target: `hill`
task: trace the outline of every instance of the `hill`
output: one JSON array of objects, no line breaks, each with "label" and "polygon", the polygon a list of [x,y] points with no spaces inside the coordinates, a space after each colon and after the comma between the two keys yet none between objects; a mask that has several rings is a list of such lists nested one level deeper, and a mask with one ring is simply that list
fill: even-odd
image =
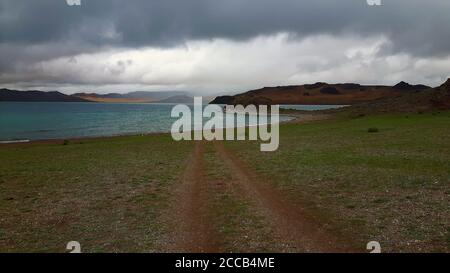
[{"label": "hill", "polygon": [[0,101],[15,101],[20,102],[18,101],[27,102],[87,102],[89,101],[82,98],[70,96],[64,94],[56,91],[47,92],[39,91],[22,91],[6,89],[0,89]]},{"label": "hill", "polygon": [[438,87],[426,89],[420,92],[406,93],[398,97],[392,98],[385,98],[370,102],[367,102],[336,110],[332,110],[328,112],[345,112],[362,114],[377,113],[409,112],[420,112],[438,110],[450,110],[450,78],[445,83]]},{"label": "hill", "polygon": [[425,90],[431,88],[424,85],[411,85],[405,82],[401,82],[394,86],[385,86],[379,85],[367,86],[353,83],[333,84],[319,82],[314,84],[297,85],[289,86],[267,87],[232,96],[222,96],[215,99],[210,103],[217,104],[241,104],[245,105],[252,104],[302,104],[309,105],[313,104],[318,105],[322,104],[337,105],[350,105],[358,103],[372,101],[383,98],[392,98]]},{"label": "hill", "polygon": [[93,93],[77,93],[70,96],[94,102],[111,103],[124,103],[133,102],[137,103],[142,102],[151,102],[154,100],[143,98],[139,99],[135,98],[127,98],[120,94],[113,93],[105,94],[105,95]]},{"label": "hill", "polygon": [[173,96],[162,100],[156,102],[158,103],[193,103],[194,99],[192,97],[184,95],[180,95],[178,96]]},{"label": "hill", "polygon": [[90,93],[76,93],[71,96],[93,101],[98,102],[157,102],[176,96],[186,96],[188,92],[180,91],[163,91],[157,92],[141,91],[132,92],[123,94],[115,93],[104,94]]}]

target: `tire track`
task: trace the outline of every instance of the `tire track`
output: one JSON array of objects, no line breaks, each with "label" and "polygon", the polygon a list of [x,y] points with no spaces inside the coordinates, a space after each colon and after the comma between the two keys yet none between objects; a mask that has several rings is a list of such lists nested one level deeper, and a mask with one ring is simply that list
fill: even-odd
[{"label": "tire track", "polygon": [[274,232],[275,240],[283,245],[284,251],[289,252],[354,252],[353,248],[349,242],[342,238],[337,237],[326,230],[324,225],[321,225],[306,216],[304,210],[299,205],[287,202],[280,191],[267,183],[262,183],[256,174],[250,169],[238,158],[224,147],[223,142],[213,142],[218,152],[219,156],[232,172],[232,176],[241,186],[245,196],[253,201],[264,216]]},{"label": "tire track", "polygon": [[183,174],[182,179],[182,183],[175,191],[175,197],[172,202],[173,206],[167,216],[172,220],[168,220],[172,226],[172,231],[169,235],[168,244],[167,248],[169,252],[197,253],[214,252],[220,252],[217,244],[218,238],[213,226],[207,218],[205,213],[207,200],[206,183],[203,166],[204,146],[202,142],[196,142],[194,150],[188,161],[188,165]]}]

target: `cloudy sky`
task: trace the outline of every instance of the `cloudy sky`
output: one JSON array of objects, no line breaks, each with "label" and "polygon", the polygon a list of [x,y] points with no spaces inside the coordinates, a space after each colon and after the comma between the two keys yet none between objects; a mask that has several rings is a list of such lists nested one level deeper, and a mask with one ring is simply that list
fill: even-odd
[{"label": "cloudy sky", "polygon": [[19,89],[61,90],[68,93],[79,92],[121,92],[141,90],[186,90],[213,94],[242,91],[265,86],[311,83],[319,81],[336,82],[355,82],[367,84],[394,84],[402,80],[436,86],[450,76],[450,0],[382,0],[383,6],[368,6],[365,0],[112,0],[81,0],[82,6],[68,6],[65,0],[0,0],[0,86]]}]

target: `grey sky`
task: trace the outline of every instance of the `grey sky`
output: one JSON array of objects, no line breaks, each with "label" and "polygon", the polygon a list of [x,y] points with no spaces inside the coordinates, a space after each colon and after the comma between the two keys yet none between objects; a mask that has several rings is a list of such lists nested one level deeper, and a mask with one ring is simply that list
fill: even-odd
[{"label": "grey sky", "polygon": [[[302,81],[362,81],[366,83],[391,83],[401,77],[430,84],[438,84],[440,80],[449,76],[450,44],[450,0],[384,0],[382,7],[369,7],[365,0],[102,0],[82,0],[82,7],[68,7],[65,0],[0,0],[0,84],[8,86],[54,88],[71,91],[82,89],[125,91],[132,89],[196,89],[216,92],[257,87],[261,85],[303,83]],[[252,82],[230,74],[240,68],[249,71]],[[305,44],[313,40],[317,43],[335,43],[317,45],[324,54]],[[142,59],[155,64],[147,66],[138,62]],[[276,73],[271,73],[280,66],[290,67]],[[350,58],[347,54],[356,50],[360,52]],[[93,75],[85,75],[88,66]],[[366,64],[363,70],[354,67]],[[177,60],[183,69],[176,68]],[[254,45],[255,41],[262,42],[260,46]],[[349,76],[357,72],[366,74]],[[371,48],[371,44],[377,44],[377,48]],[[284,51],[295,56],[284,55]],[[318,63],[308,60],[316,58]]]}]

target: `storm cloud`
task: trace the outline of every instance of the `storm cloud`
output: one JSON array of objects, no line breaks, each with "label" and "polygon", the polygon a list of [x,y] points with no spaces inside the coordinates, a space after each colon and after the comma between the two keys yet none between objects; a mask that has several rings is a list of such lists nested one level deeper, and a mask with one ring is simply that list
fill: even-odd
[{"label": "storm cloud", "polygon": [[[450,53],[450,2],[445,0],[384,0],[382,6],[368,6],[365,0],[137,0],[81,0],[82,6],[68,6],[65,0],[0,0],[0,83],[8,85],[29,86],[111,86],[139,85],[143,88],[165,88],[233,89],[263,85],[327,80],[377,82],[389,83],[402,77],[413,78],[414,73],[425,73],[417,76],[416,81],[433,84],[448,76],[446,71]],[[230,70],[240,68],[255,73],[247,76],[253,83],[229,75]],[[359,72],[351,69],[357,64],[366,67]],[[304,46],[312,41],[317,42],[311,49]],[[431,72],[420,67],[433,67]],[[356,52],[352,59],[349,52]],[[269,73],[279,69],[281,73]],[[252,46],[252,53],[246,50]],[[119,54],[123,60],[117,60]],[[290,57],[282,52],[289,52]]]}]

